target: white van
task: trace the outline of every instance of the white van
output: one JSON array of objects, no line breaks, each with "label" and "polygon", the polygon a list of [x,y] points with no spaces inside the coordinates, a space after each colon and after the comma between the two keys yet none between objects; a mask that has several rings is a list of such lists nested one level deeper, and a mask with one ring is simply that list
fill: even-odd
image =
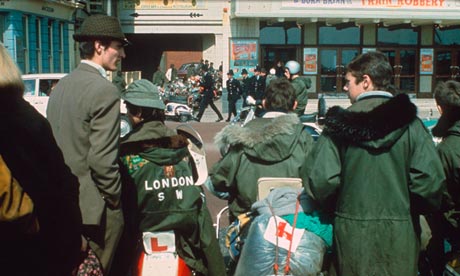
[{"label": "white van", "polygon": [[67,74],[64,73],[46,73],[42,74],[27,74],[22,76],[25,85],[24,98],[26,100],[39,111],[42,115],[46,117],[46,112],[49,96],[57,82]]}]

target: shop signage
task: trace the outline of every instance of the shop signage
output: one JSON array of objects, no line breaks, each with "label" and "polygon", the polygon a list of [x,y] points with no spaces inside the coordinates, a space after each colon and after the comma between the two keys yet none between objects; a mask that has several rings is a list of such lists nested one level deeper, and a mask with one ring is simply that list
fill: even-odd
[{"label": "shop signage", "polygon": [[318,49],[316,48],[304,48],[303,51],[303,59],[304,63],[303,70],[303,74],[317,74],[318,60]]},{"label": "shop signage", "polygon": [[246,69],[249,73],[249,75],[253,75],[254,69],[258,64],[259,56],[258,58],[259,49],[258,51],[259,46],[258,39],[233,38],[235,39],[230,39],[230,64],[230,69],[233,69],[235,78],[239,78],[241,75],[241,70]]},{"label": "shop signage", "polygon": [[458,0],[453,1],[441,0],[282,0],[282,7],[297,7],[314,8],[337,7],[344,8],[342,7],[357,8],[440,8],[451,7],[455,5],[460,5]]},{"label": "shop signage", "polygon": [[433,48],[423,48],[421,49],[420,50],[420,74],[433,74],[433,62],[434,52]]}]

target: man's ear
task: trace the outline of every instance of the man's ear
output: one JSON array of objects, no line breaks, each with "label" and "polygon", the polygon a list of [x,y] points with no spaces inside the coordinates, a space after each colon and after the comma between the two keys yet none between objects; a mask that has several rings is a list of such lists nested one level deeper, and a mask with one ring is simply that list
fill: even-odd
[{"label": "man's ear", "polygon": [[437,108],[441,116],[443,113],[443,109],[440,105],[436,105]]},{"label": "man's ear", "polygon": [[266,108],[266,101],[264,98],[262,101],[262,105],[265,110]]},{"label": "man's ear", "polygon": [[297,100],[295,100],[293,106],[292,110],[295,110],[296,109],[298,104]]},{"label": "man's ear", "polygon": [[363,89],[366,91],[370,91],[374,90],[374,88],[372,80],[369,75],[365,74],[364,76],[363,74]]}]

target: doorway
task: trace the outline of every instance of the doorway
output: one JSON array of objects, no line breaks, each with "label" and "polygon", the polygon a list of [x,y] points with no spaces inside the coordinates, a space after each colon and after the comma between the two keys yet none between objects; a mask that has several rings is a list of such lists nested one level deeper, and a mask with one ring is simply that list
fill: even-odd
[{"label": "doorway", "polygon": [[418,84],[416,80],[416,76],[418,65],[418,58],[416,49],[387,49],[379,49],[382,53],[386,54],[393,69],[393,73],[392,82],[397,90],[398,91],[404,93],[416,93],[418,90]]},{"label": "doorway", "polygon": [[453,80],[460,81],[460,49],[440,49],[435,52],[435,81],[434,85],[441,81]]},{"label": "doorway", "polygon": [[290,60],[294,60],[298,61],[297,56],[297,49],[295,46],[291,47],[287,47],[285,46],[281,47],[265,46],[262,50],[262,67],[266,68],[268,70],[267,71],[271,68],[275,66],[278,61],[282,61],[284,64],[288,61]]},{"label": "doorway", "polygon": [[324,48],[319,50],[319,57],[320,71],[318,76],[319,80],[317,90],[323,93],[344,93],[344,89],[343,91],[345,69],[348,63],[359,54],[359,48]]}]

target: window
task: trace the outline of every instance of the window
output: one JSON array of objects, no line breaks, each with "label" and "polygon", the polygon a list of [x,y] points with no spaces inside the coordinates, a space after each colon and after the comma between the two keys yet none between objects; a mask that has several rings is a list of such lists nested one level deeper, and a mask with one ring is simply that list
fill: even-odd
[{"label": "window", "polygon": [[48,20],[47,28],[48,28],[47,48],[49,65],[50,67],[50,72],[54,72],[53,55],[53,20]]},{"label": "window", "polygon": [[355,26],[351,26],[343,28],[336,26],[320,26],[319,31],[319,45],[360,45],[361,35],[360,28]]},{"label": "window", "polygon": [[29,52],[29,28],[28,23],[29,25],[29,19],[27,15],[23,15],[22,18],[24,43],[23,41],[24,64],[24,72],[29,72],[30,70],[30,64],[29,57],[30,59]]},{"label": "window", "polygon": [[60,22],[58,28],[58,39],[59,39],[58,43],[59,63],[59,72],[64,72],[64,42],[63,37],[64,27],[64,23]]},{"label": "window", "polygon": [[0,41],[1,43],[5,42],[3,41],[4,37],[3,39],[3,34],[4,34],[6,30],[5,27],[5,16],[6,18],[5,14],[1,13],[0,14]]},{"label": "window", "polygon": [[390,27],[378,27],[377,40],[379,45],[418,45],[419,28],[415,28],[405,27],[397,28],[397,26]]},{"label": "window", "polygon": [[460,45],[460,26],[455,26],[455,28],[444,29],[438,28],[433,29],[435,33],[434,38],[436,46],[437,45],[444,45],[449,46],[456,45]]},{"label": "window", "polygon": [[35,73],[40,72],[42,72],[42,68],[41,49],[41,20],[40,18],[36,18],[35,30],[36,36],[36,60],[36,66],[37,66],[36,70],[34,70]]},{"label": "window", "polygon": [[301,41],[301,29],[296,26],[291,26],[291,23],[287,23],[285,24],[281,24],[281,26],[269,26],[263,27],[260,31],[260,45],[300,45]]}]

